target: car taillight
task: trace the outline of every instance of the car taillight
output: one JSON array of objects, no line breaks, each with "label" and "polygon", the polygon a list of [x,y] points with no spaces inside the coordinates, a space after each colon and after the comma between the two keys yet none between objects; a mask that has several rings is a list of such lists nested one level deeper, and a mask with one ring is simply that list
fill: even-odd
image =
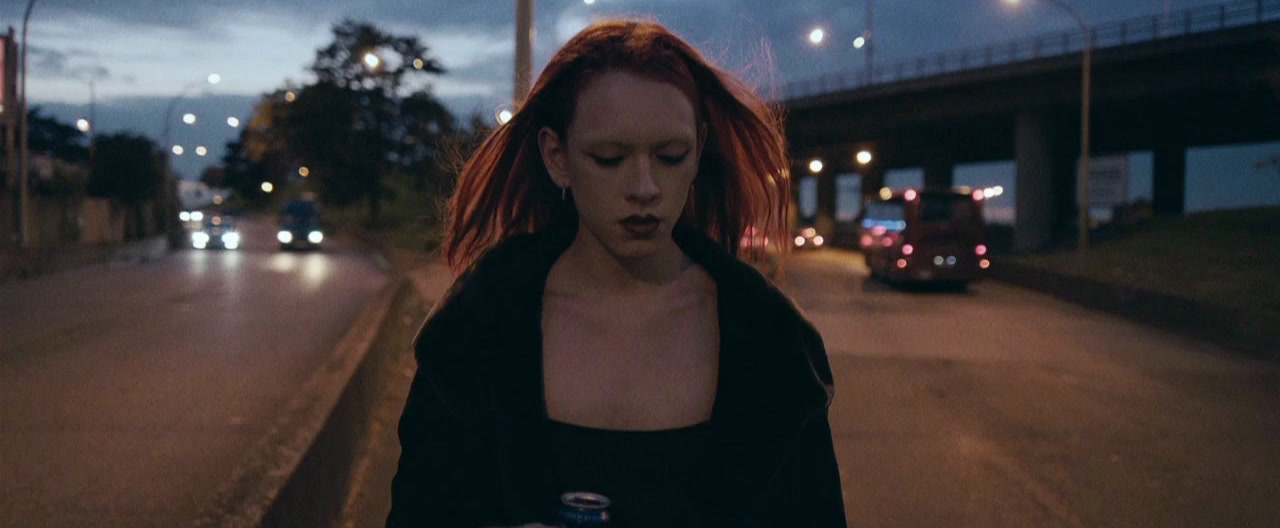
[{"label": "car taillight", "polygon": [[889,237],[886,237],[882,239],[882,245],[887,248],[892,246],[894,243],[893,239]]},{"label": "car taillight", "polygon": [[896,263],[897,267],[901,269],[901,268],[905,268],[907,265],[907,261],[904,259],[898,259]]},{"label": "car taillight", "polygon": [[868,235],[863,235],[860,240],[862,247],[867,247],[872,245],[873,241],[872,237]]},{"label": "car taillight", "polygon": [[910,244],[905,244],[902,248],[902,254],[906,256],[912,255],[914,251],[914,247]]},{"label": "car taillight", "polygon": [[982,256],[986,254],[988,250],[985,245],[980,244],[975,247],[975,255]]},{"label": "car taillight", "polygon": [[990,267],[990,263],[987,259],[982,259],[979,264],[981,269],[986,269]]},{"label": "car taillight", "polygon": [[915,190],[907,190],[904,195],[905,200],[912,201],[916,199],[918,195]]}]

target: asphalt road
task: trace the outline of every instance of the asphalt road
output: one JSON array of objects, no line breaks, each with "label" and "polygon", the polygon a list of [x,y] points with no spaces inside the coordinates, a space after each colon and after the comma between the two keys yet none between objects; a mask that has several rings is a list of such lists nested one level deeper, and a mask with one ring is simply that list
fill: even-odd
[{"label": "asphalt road", "polygon": [[779,281],[823,333],[838,391],[831,416],[851,526],[886,527],[1271,527],[1280,526],[1280,371],[1276,364],[1253,361],[1230,351],[1116,319],[992,281],[977,284],[967,293],[900,291],[869,280],[857,254],[823,251],[798,254]]},{"label": "asphalt road", "polygon": [[270,224],[242,225],[246,247],[237,251],[178,250],[155,262],[123,267],[84,269],[0,285],[0,497],[0,526],[67,527],[101,526],[170,527],[188,525],[211,500],[286,403],[330,353],[339,339],[388,277],[355,247],[335,240],[321,252],[279,252]]}]

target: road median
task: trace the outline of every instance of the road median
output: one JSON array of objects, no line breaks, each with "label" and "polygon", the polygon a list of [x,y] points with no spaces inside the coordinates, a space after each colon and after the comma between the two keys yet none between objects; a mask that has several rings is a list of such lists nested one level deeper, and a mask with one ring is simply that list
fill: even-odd
[{"label": "road median", "polygon": [[274,424],[193,526],[202,527],[298,527],[320,528],[338,525],[357,467],[367,448],[368,421],[381,395],[395,357],[396,346],[387,346],[390,332],[385,331],[412,312],[426,311],[409,278],[397,275],[368,304],[326,361],[287,405]]}]

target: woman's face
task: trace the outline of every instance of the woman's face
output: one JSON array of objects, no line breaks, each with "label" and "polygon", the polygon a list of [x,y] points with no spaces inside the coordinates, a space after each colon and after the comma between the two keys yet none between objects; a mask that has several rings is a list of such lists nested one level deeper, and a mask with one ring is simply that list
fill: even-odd
[{"label": "woman's face", "polygon": [[559,186],[570,188],[582,224],[607,251],[620,258],[643,258],[671,246],[671,231],[682,212],[698,167],[701,139],[693,105],[688,96],[671,84],[624,72],[605,72],[590,80],[578,96],[573,118],[563,139],[548,128],[541,130],[539,139],[542,154],[554,182]]}]

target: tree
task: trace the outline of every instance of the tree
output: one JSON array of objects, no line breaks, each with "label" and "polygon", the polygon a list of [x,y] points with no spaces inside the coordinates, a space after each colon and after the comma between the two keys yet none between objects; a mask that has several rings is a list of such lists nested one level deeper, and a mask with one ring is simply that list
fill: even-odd
[{"label": "tree", "polygon": [[163,175],[158,165],[159,151],[152,139],[130,133],[100,134],[97,139],[93,176],[89,184],[88,191],[91,195],[116,199],[125,204],[134,205],[158,197],[163,189]]},{"label": "tree", "polygon": [[226,179],[226,172],[224,167],[215,165],[207,167],[202,173],[199,181],[212,189],[224,187],[224,182]]},{"label": "tree", "polygon": [[[88,193],[95,196],[110,198],[124,205],[131,211],[128,232],[131,237],[135,238],[147,235],[143,218],[147,215],[145,205],[148,200],[158,200],[166,204],[172,204],[173,196],[166,196],[166,190],[172,192],[172,187],[165,187],[165,173],[161,170],[160,151],[155,142],[148,138],[130,133],[100,134],[96,140],[96,151],[91,178],[88,187]],[[172,220],[167,214],[157,217],[157,225],[163,228]],[[158,209],[163,211],[171,206]]]},{"label": "tree", "polygon": [[88,161],[88,149],[85,142],[85,134],[72,125],[60,122],[52,117],[41,115],[40,107],[33,107],[28,111],[29,143],[31,152],[44,154],[59,160],[76,163]]},{"label": "tree", "polygon": [[454,126],[452,116],[427,89],[408,90],[409,81],[420,76],[444,73],[444,69],[416,37],[391,35],[366,22],[346,20],[333,27],[334,42],[318,50],[310,68],[317,78],[317,82],[300,90],[283,119],[274,123],[283,126],[289,152],[297,162],[313,169],[314,178],[323,198],[330,203],[350,203],[364,198],[368,203],[370,224],[379,222],[381,202],[389,196],[383,178],[394,170],[419,171],[436,158],[434,148],[438,139]]}]

